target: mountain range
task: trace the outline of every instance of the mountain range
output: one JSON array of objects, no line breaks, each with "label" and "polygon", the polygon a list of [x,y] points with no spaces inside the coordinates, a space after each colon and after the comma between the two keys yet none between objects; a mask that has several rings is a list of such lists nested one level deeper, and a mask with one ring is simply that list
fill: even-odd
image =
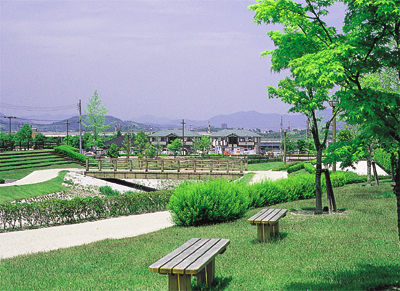
[{"label": "mountain range", "polygon": [[[284,129],[288,128],[293,129],[295,128],[302,129],[306,128],[306,117],[301,114],[264,114],[254,111],[242,111],[227,115],[218,115],[206,120],[199,120],[185,119],[185,128],[190,129],[207,128],[209,124],[213,128],[221,128],[225,126],[228,128],[260,129],[262,131],[270,130],[277,131],[281,128],[281,121]],[[13,131],[18,130],[18,124],[20,127],[22,123],[29,123],[40,131],[65,131],[67,126],[68,121],[69,131],[78,130],[79,126],[79,116],[66,117],[61,115],[48,115],[44,116],[36,115],[30,115],[11,120],[12,128]],[[146,115],[141,117],[133,119],[135,121],[124,121],[118,118],[111,116],[106,116],[106,124],[111,124],[111,131],[116,127],[122,130],[151,130],[155,131],[168,128],[174,129],[182,127],[182,119],[171,119],[163,117],[155,117],[150,115]],[[0,118],[0,124],[2,131],[8,131],[9,127],[9,120]],[[327,109],[318,114],[326,119],[331,117],[331,111]],[[56,120],[60,120],[49,124],[42,121],[47,120],[50,122]],[[0,113],[0,117],[6,117],[4,114]],[[85,130],[84,125],[81,129]]]}]

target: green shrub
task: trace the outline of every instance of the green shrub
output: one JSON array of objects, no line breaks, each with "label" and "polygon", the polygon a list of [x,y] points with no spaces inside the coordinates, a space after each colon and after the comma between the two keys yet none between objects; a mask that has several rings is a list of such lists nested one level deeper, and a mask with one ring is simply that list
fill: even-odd
[{"label": "green shrub", "polygon": [[287,169],[287,173],[289,174],[300,170],[304,168],[304,163],[295,163],[297,164],[293,165]]},{"label": "green shrub", "polygon": [[82,162],[86,162],[86,156],[82,154],[78,153],[78,149],[74,148],[75,147],[64,145],[60,145],[62,146],[55,147],[54,150],[55,151],[58,153],[66,155],[72,158]]},{"label": "green shrub", "polygon": [[311,163],[307,162],[302,165],[304,165],[304,169],[309,173],[311,174],[315,174],[316,170],[314,166]]},{"label": "green shrub", "polygon": [[6,181],[2,178],[0,178],[0,184],[4,184],[5,182]]},{"label": "green shrub", "polygon": [[286,170],[291,167],[296,165],[302,163],[301,161],[298,162],[288,163],[280,166],[276,168],[273,169],[273,171],[282,171]]},{"label": "green shrub", "polygon": [[387,173],[391,173],[391,154],[379,148],[374,151],[374,159]]},{"label": "green shrub", "polygon": [[113,190],[110,186],[100,186],[99,189],[100,193],[104,195],[111,196],[115,196],[120,194],[121,193],[117,190]]},{"label": "green shrub", "polygon": [[182,226],[196,226],[206,224],[223,222],[239,218],[244,215],[248,208],[250,201],[247,187],[242,183],[235,183],[224,180],[212,180],[204,182],[186,182],[177,187],[170,199],[168,209],[172,211],[172,217],[175,223]]}]

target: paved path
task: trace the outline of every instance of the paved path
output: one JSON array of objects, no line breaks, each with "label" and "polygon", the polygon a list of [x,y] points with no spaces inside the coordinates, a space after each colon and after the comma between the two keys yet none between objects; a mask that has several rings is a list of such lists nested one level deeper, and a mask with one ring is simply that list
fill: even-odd
[{"label": "paved path", "polygon": [[114,218],[76,224],[59,226],[30,230],[19,231],[4,233],[0,233],[0,259],[13,257],[25,254],[42,252],[86,244],[106,239],[118,239],[135,236],[159,230],[174,225],[172,221],[170,213],[167,211],[160,212]]}]

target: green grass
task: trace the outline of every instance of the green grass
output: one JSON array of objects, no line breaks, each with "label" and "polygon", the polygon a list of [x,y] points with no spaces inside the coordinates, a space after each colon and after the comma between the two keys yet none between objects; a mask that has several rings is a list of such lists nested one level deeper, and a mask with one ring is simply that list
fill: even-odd
[{"label": "green grass", "polygon": [[267,163],[263,163],[249,164],[248,167],[248,171],[267,171],[275,168],[279,166],[283,165],[283,162],[271,162]]},{"label": "green grass", "polygon": [[255,175],[255,173],[251,172],[246,174],[240,179],[240,183],[241,182],[245,184],[249,184],[252,179]]},{"label": "green grass", "polygon": [[62,185],[63,180],[65,175],[66,175],[67,171],[61,171],[57,177],[47,181],[39,183],[26,185],[2,186],[0,188],[1,195],[0,196],[0,203],[8,202],[21,199],[40,196],[45,195],[51,193],[62,191],[68,189],[68,187]]},{"label": "green grass", "polygon": [[[379,187],[363,187],[359,185],[348,185],[334,190],[338,208],[347,212],[329,216],[296,215],[289,212],[280,222],[280,235],[268,243],[259,243],[256,239],[256,227],[247,223],[245,219],[256,213],[259,209],[254,209],[247,212],[244,218],[227,223],[196,227],[174,227],[135,237],[118,240],[108,240],[77,247],[37,254],[26,255],[0,261],[0,290],[167,290],[168,276],[148,272],[148,266],[170,252],[192,237],[215,238],[230,238],[230,244],[226,252],[216,258],[216,286],[207,290],[367,290],[388,284],[399,284],[400,264],[400,247],[397,230],[396,198],[376,197],[381,193],[392,191],[389,182]],[[286,208],[290,210],[310,209],[315,207],[315,199],[276,204],[274,208]]]},{"label": "green grass", "polygon": [[24,177],[37,170],[53,169],[70,168],[80,168],[85,169],[82,165],[74,163],[69,163],[67,164],[51,165],[49,166],[37,168],[38,167],[33,167],[22,169],[3,171],[0,172],[0,178],[7,179],[13,179],[18,180]]}]

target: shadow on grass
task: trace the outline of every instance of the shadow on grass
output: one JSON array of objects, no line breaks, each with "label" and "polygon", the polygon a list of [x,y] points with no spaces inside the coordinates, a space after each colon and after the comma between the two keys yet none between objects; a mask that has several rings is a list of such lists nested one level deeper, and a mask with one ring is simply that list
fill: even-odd
[{"label": "shadow on grass", "polygon": [[288,233],[284,232],[281,232],[276,235],[271,236],[271,239],[266,242],[265,243],[260,241],[256,238],[250,241],[250,243],[255,245],[256,244],[274,243],[274,242],[283,240],[285,238],[288,236]]},{"label": "shadow on grass", "polygon": [[232,280],[232,279],[231,275],[230,277],[217,277],[215,278],[213,284],[212,282],[212,286],[208,287],[204,284],[202,284],[198,286],[197,284],[193,285],[192,286],[192,290],[195,291],[214,291],[225,290],[229,285]]},{"label": "shadow on grass", "polygon": [[[312,281],[304,283],[292,283],[285,286],[284,290],[372,290],[394,290],[392,289],[385,289],[384,286],[389,286],[390,284],[399,285],[400,283],[399,279],[400,269],[400,265],[396,264],[387,266],[375,266],[367,264],[361,264],[352,270],[337,272],[333,272],[332,274],[328,274],[322,270],[320,271],[315,271]],[[314,282],[319,278],[323,278],[323,282],[318,283]]]}]

